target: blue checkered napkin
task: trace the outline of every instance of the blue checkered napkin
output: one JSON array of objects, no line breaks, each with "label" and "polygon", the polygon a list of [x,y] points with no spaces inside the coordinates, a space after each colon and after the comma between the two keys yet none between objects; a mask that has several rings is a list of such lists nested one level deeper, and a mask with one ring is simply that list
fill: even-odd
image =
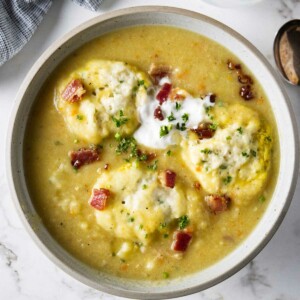
[{"label": "blue checkered napkin", "polygon": [[[4,64],[8,60],[21,50],[31,37],[42,20],[44,15],[46,14],[52,3],[52,0],[0,0],[0,66]],[[98,10],[102,0],[72,0],[76,3],[84,7],[94,11]]]}]

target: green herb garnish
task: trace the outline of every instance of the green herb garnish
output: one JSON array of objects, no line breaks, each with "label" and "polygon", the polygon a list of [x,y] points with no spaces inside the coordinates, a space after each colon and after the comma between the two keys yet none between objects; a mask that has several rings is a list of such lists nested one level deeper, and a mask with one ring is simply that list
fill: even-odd
[{"label": "green herb garnish", "polygon": [[242,152],[242,156],[247,157],[247,159],[250,155],[246,152]]},{"label": "green herb garnish", "polygon": [[175,108],[178,112],[181,108],[182,106],[180,103],[176,102],[175,107]]},{"label": "green herb garnish", "polygon": [[212,152],[213,151],[207,148],[204,149],[203,149],[199,152],[206,154],[211,154]]},{"label": "green herb garnish", "polygon": [[172,128],[172,126],[168,126],[164,125],[165,126],[161,126],[160,129],[160,137],[166,136],[168,133],[169,135],[169,133]]},{"label": "green herb garnish", "polygon": [[272,140],[270,136],[266,136],[265,139],[265,141],[271,142]]},{"label": "green herb garnish", "polygon": [[76,119],[81,121],[82,119],[83,121],[83,115],[76,115]]},{"label": "green herb garnish", "polygon": [[210,124],[209,127],[211,130],[216,131],[218,127],[218,124],[216,123],[212,123],[214,124]]},{"label": "green herb garnish", "polygon": [[242,127],[240,127],[236,130],[241,134],[243,134],[243,130]]},{"label": "green herb garnish", "polygon": [[186,123],[189,119],[189,115],[186,113],[182,115],[182,120]]},{"label": "green herb garnish", "polygon": [[112,120],[113,120],[116,126],[117,127],[119,128],[120,127],[126,123],[127,123],[127,122],[129,119],[125,117],[124,116],[123,110],[120,110],[119,113],[119,118],[115,118],[117,117],[112,116]]},{"label": "green herb garnish", "polygon": [[250,152],[250,154],[254,157],[258,156],[257,155],[257,152],[256,151],[251,149]]},{"label": "green herb garnish", "polygon": [[176,129],[181,131],[185,131],[186,129],[186,124],[184,123],[179,124],[181,123],[177,123],[176,125]]},{"label": "green herb garnish", "polygon": [[173,114],[173,111],[170,116],[167,117],[169,122],[176,120],[176,119]]},{"label": "green herb garnish", "polygon": [[223,178],[223,182],[226,186],[228,184],[232,181],[232,177],[230,176],[225,177],[227,178]]},{"label": "green herb garnish", "polygon": [[178,219],[178,225],[180,230],[182,230],[188,226],[190,221],[189,220],[188,216],[186,215],[182,216]]},{"label": "green herb garnish", "polygon": [[154,171],[157,170],[157,166],[158,160],[155,160],[154,164],[150,165],[147,166],[147,168]]}]

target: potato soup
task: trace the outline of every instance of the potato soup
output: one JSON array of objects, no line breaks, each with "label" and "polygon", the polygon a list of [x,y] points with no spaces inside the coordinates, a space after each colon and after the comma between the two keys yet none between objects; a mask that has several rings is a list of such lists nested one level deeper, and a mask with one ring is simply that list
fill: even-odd
[{"label": "potato soup", "polygon": [[247,237],[262,217],[276,184],[279,161],[279,150],[276,126],[271,109],[262,87],[244,63],[239,61],[231,52],[215,42],[197,34],[176,28],[160,26],[139,26],[113,32],[93,40],[77,50],[60,64],[41,89],[32,110],[25,137],[24,156],[27,183],[32,199],[40,218],[54,238],[75,257],[96,269],[118,276],[136,279],[161,280],[187,275],[212,265],[232,251]]}]

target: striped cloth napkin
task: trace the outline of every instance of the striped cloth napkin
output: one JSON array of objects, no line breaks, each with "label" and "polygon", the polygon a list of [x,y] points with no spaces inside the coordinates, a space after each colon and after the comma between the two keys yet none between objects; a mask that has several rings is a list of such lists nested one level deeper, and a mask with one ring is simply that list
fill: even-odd
[{"label": "striped cloth napkin", "polygon": [[[52,0],[0,0],[0,66],[4,64],[8,60],[18,53],[29,40],[33,34],[52,4]],[[74,0],[72,1],[84,7],[94,11],[97,11],[102,1],[103,0]]]}]

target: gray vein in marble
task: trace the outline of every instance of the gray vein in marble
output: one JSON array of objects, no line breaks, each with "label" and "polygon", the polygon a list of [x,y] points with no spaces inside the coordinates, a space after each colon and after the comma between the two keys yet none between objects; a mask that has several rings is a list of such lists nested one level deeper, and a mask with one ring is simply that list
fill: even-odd
[{"label": "gray vein in marble", "polygon": [[300,4],[300,0],[280,0],[279,2],[279,6],[277,9],[278,13],[284,18],[287,19],[292,19],[294,18],[293,13],[297,4]]},{"label": "gray vein in marble", "polygon": [[[248,273],[241,278],[241,282],[242,286],[247,287],[249,287],[254,295],[255,296],[259,296],[259,289],[260,287],[264,287],[271,288],[271,286],[268,282],[266,277],[261,271],[255,262],[256,261],[251,261],[246,268]],[[263,273],[267,273],[265,269]]]},{"label": "gray vein in marble", "polygon": [[20,285],[19,287],[20,279],[20,278],[18,270],[15,268],[14,263],[17,261],[18,257],[14,252],[1,242],[0,243],[0,258],[1,256],[4,260],[6,265],[11,271],[15,280],[18,289],[20,292]]}]

